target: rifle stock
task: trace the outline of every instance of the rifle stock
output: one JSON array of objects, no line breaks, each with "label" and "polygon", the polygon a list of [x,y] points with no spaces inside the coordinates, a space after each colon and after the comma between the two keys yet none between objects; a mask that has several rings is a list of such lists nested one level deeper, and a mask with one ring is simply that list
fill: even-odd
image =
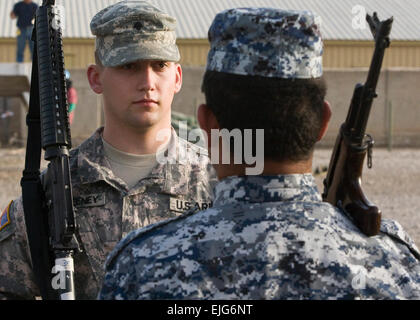
[{"label": "rifle stock", "polygon": [[389,36],[391,29],[393,18],[380,22],[375,12],[371,18],[368,14],[366,18],[375,39],[375,49],[365,84],[357,84],[354,90],[349,110],[345,121],[342,125],[335,143],[324,185],[323,200],[343,209],[352,219],[357,227],[368,236],[373,236],[379,233],[381,218],[381,212],[378,207],[370,202],[364,194],[361,185],[363,162],[368,154],[368,167],[371,168],[371,153],[374,142],[370,136],[365,134],[367,124],[373,99],[378,96],[375,92],[383,60],[385,50],[390,44]]}]

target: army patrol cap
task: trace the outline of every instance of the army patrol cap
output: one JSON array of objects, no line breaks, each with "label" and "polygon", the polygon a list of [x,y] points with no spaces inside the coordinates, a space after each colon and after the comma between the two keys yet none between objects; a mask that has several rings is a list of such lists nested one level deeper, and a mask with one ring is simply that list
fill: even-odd
[{"label": "army patrol cap", "polygon": [[121,1],[102,10],[93,17],[90,26],[92,34],[96,36],[96,49],[99,59],[104,66],[109,67],[113,67],[125,64],[139,60],[157,60],[178,62],[180,58],[179,50],[176,44],[176,36],[175,31],[176,23],[176,19],[165,13],[156,7],[145,1]]},{"label": "army patrol cap", "polygon": [[277,78],[317,78],[322,76],[322,62],[323,44],[320,31],[321,18],[312,12],[306,11],[300,11],[282,10],[270,8],[237,8],[225,10],[217,14],[213,21],[208,33],[210,44],[206,69],[210,71],[215,71],[233,74],[270,77]]}]

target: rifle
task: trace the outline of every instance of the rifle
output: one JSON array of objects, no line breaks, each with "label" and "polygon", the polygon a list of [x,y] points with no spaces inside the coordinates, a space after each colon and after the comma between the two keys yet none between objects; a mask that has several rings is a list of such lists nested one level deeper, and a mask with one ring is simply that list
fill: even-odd
[{"label": "rifle", "polygon": [[373,138],[365,133],[370,111],[373,101],[378,96],[375,92],[383,60],[385,50],[390,44],[389,35],[392,27],[393,17],[381,22],[374,11],[373,17],[365,15],[375,41],[375,48],[365,85],[358,83],[354,90],[346,120],[341,126],[334,147],[324,185],[323,200],[344,210],[362,232],[368,236],[378,235],[381,221],[381,211],[366,198],[361,188],[361,180],[363,163],[367,152],[368,156],[368,168],[372,168],[372,150],[374,142]]},{"label": "rifle", "polygon": [[[68,116],[68,108],[64,69],[64,61],[60,20],[57,14],[54,0],[43,0],[43,5],[37,9],[35,20],[35,24],[32,36],[34,43],[29,109],[27,117],[28,135],[25,162],[25,168],[21,182],[24,213],[34,275],[43,299],[53,299],[70,300],[75,299],[73,275],[73,254],[78,248],[78,244],[74,234],[76,226],[74,212],[69,163],[69,150],[71,146],[71,140]],[[44,150],[44,159],[49,161],[48,168],[41,178],[40,170],[41,145]],[[58,276],[52,277],[58,271]],[[43,177],[45,183],[40,182]]]}]

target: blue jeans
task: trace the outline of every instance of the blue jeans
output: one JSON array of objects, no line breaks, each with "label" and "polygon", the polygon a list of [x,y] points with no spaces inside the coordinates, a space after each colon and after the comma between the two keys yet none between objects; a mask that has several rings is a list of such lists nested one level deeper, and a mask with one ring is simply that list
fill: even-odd
[{"label": "blue jeans", "polygon": [[19,28],[21,34],[17,36],[17,50],[16,61],[20,63],[23,62],[24,56],[24,52],[26,44],[26,41],[28,41],[29,46],[31,54],[31,58],[33,54],[34,43],[31,39],[32,34],[33,26],[23,28]]}]

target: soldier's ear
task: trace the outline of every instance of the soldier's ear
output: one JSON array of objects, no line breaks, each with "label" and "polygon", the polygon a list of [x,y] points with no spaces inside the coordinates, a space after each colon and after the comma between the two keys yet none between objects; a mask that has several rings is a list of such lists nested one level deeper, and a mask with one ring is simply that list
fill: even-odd
[{"label": "soldier's ear", "polygon": [[332,113],[330,105],[328,101],[324,101],[323,110],[322,124],[317,141],[320,141],[324,136],[327,130],[328,126],[331,116]]},{"label": "soldier's ear", "polygon": [[201,104],[198,108],[197,115],[197,119],[199,124],[201,128],[209,134],[211,129],[220,129],[219,124],[214,114],[209,107],[205,104]]},{"label": "soldier's ear", "polygon": [[182,69],[180,64],[176,63],[175,66],[176,73],[175,76],[175,93],[177,93],[181,90],[182,84],[183,81],[181,80],[183,79],[182,74]]},{"label": "soldier's ear", "polygon": [[91,88],[94,92],[98,94],[102,94],[103,90],[100,76],[101,72],[102,71],[100,66],[96,65],[89,65],[88,69],[87,70],[87,77]]}]

